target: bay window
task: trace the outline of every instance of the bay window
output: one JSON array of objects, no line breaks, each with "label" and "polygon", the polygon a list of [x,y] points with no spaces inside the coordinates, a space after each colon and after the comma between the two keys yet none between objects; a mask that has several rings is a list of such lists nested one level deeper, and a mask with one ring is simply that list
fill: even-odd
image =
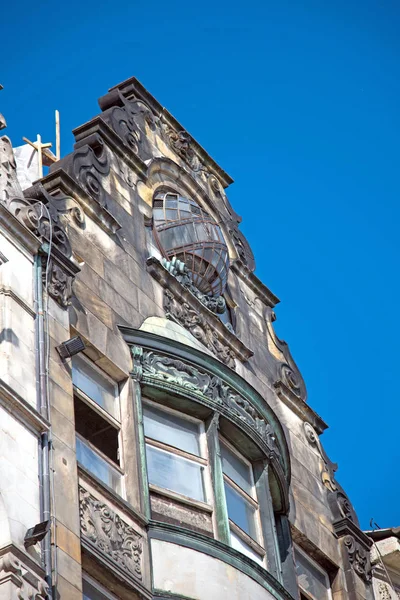
[{"label": "bay window", "polygon": [[260,543],[261,533],[259,519],[259,508],[255,491],[254,480],[251,464],[242,456],[225,440],[220,439],[221,460],[224,482],[225,495],[230,528],[231,546],[263,565],[263,557],[265,553]]},{"label": "bay window", "polygon": [[203,440],[204,434],[204,428],[202,423],[196,419],[182,415],[170,409],[156,407],[154,403],[146,402],[143,407],[143,419],[146,444],[146,452],[148,479],[151,488],[167,490],[196,501],[207,503],[207,498],[205,476],[207,461]]}]

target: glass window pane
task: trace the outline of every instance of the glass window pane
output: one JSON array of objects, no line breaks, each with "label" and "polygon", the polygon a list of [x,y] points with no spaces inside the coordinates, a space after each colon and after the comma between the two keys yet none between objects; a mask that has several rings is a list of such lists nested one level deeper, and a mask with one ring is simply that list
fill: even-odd
[{"label": "glass window pane", "polygon": [[299,586],[313,598],[316,600],[328,600],[329,598],[328,592],[329,586],[327,575],[316,567],[301,553],[295,550],[295,560]]},{"label": "glass window pane", "polygon": [[223,472],[231,479],[242,489],[248,493],[251,497],[253,494],[253,487],[252,483],[251,470],[249,466],[239,459],[239,457],[231,451],[222,443],[220,444],[222,463]]},{"label": "glass window pane", "polygon": [[148,475],[149,482],[160,487],[171,490],[196,500],[205,501],[203,481],[203,467],[198,464],[157,448],[147,445],[146,447]]},{"label": "glass window pane", "polygon": [[83,600],[107,600],[107,597],[96,589],[95,587],[85,580],[83,580]]},{"label": "glass window pane", "polygon": [[122,495],[122,478],[119,472],[112,468],[105,459],[92,450],[81,438],[76,437],[76,452],[77,460],[90,472],[119,494]]},{"label": "glass window pane", "polygon": [[119,418],[118,411],[118,402],[115,397],[116,393],[116,386],[103,376],[86,362],[78,357],[73,358],[72,380],[74,385],[104,409],[115,417]]},{"label": "glass window pane", "polygon": [[228,484],[225,481],[225,491],[229,518],[244,531],[254,539],[257,540],[255,522],[255,509],[237,492]]},{"label": "glass window pane", "polygon": [[259,554],[258,554],[238,536],[231,530],[231,546],[237,550],[241,552],[255,561],[262,566],[264,566],[263,560]]},{"label": "glass window pane", "polygon": [[200,455],[199,436],[199,426],[198,424],[158,409],[152,406],[145,405],[143,408],[144,422],[144,430],[146,436],[156,440],[175,447],[195,455]]}]

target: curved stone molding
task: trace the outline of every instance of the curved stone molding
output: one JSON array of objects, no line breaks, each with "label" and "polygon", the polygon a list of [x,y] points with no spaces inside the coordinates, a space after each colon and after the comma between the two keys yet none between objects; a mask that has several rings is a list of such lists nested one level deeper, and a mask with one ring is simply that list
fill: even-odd
[{"label": "curved stone molding", "polygon": [[235,369],[235,358],[245,362],[254,354],[237,337],[237,336],[224,325],[215,313],[210,310],[186,287],[154,257],[150,257],[147,262],[148,272],[164,287],[164,309],[167,317],[186,328],[193,336],[207,347],[222,362],[231,368]]},{"label": "curved stone molding", "polygon": [[137,579],[143,580],[142,564],[143,542],[141,535],[137,532],[106,505],[98,500],[80,485],[79,488],[81,538],[88,543],[122,570]]},{"label": "curved stone molding", "polygon": [[[24,562],[12,552],[8,552],[0,557],[0,598],[17,598],[20,600],[46,600],[49,588],[48,584]],[[11,594],[3,597],[2,586],[6,589],[5,594]],[[16,551],[16,553],[20,554],[20,551]]]},{"label": "curved stone molding", "polygon": [[231,387],[219,377],[179,359],[148,351],[138,347],[132,347],[133,363],[133,374],[135,378],[145,384],[172,392],[179,392],[186,397],[194,398],[230,419],[246,432],[246,434],[258,443],[269,458],[275,465],[284,461],[280,451],[273,428],[259,411],[245,398]]},{"label": "curved stone molding", "polygon": [[310,423],[306,422],[303,425],[306,438],[310,444],[316,448],[321,459],[321,480],[330,493],[329,502],[334,518],[347,518],[358,526],[358,519],[354,509],[348,497],[340,485],[335,478],[335,473],[337,469],[337,464],[332,462],[327,455],[321,443],[317,433]]}]

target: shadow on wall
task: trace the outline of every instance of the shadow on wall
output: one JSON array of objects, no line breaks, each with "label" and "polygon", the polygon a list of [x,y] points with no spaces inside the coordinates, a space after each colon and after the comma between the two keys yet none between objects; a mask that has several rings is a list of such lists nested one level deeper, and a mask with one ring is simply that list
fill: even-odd
[{"label": "shadow on wall", "polygon": [[19,347],[19,340],[18,336],[14,333],[13,329],[7,328],[3,328],[3,329],[0,333],[0,344],[4,342],[9,342],[13,344],[14,346]]}]

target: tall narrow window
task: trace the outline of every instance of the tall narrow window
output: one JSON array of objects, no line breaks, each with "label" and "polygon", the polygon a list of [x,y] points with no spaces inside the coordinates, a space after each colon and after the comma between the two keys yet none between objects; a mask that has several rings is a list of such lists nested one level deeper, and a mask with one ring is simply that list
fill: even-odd
[{"label": "tall narrow window", "polygon": [[207,497],[204,477],[207,464],[202,441],[203,431],[203,424],[198,420],[178,414],[174,411],[162,409],[152,403],[146,403],[143,407],[144,430],[146,439],[146,453],[149,484],[153,489],[168,490],[187,498],[202,502],[207,502]]},{"label": "tall narrow window", "polygon": [[72,377],[74,385],[74,398],[76,437],[76,453],[78,462],[91,473],[119,494],[123,496],[123,484],[119,438],[120,434],[120,415],[118,389],[117,384],[87,360],[76,356],[73,361]]},{"label": "tall narrow window", "polygon": [[265,553],[261,545],[261,534],[259,518],[259,508],[256,496],[252,469],[251,464],[224,440],[221,440],[220,447],[226,499],[230,528],[231,546],[263,565],[263,558]]},{"label": "tall narrow window", "polygon": [[314,561],[296,546],[295,551],[295,560],[298,584],[302,600],[331,600],[332,598],[329,577],[327,573]]}]

